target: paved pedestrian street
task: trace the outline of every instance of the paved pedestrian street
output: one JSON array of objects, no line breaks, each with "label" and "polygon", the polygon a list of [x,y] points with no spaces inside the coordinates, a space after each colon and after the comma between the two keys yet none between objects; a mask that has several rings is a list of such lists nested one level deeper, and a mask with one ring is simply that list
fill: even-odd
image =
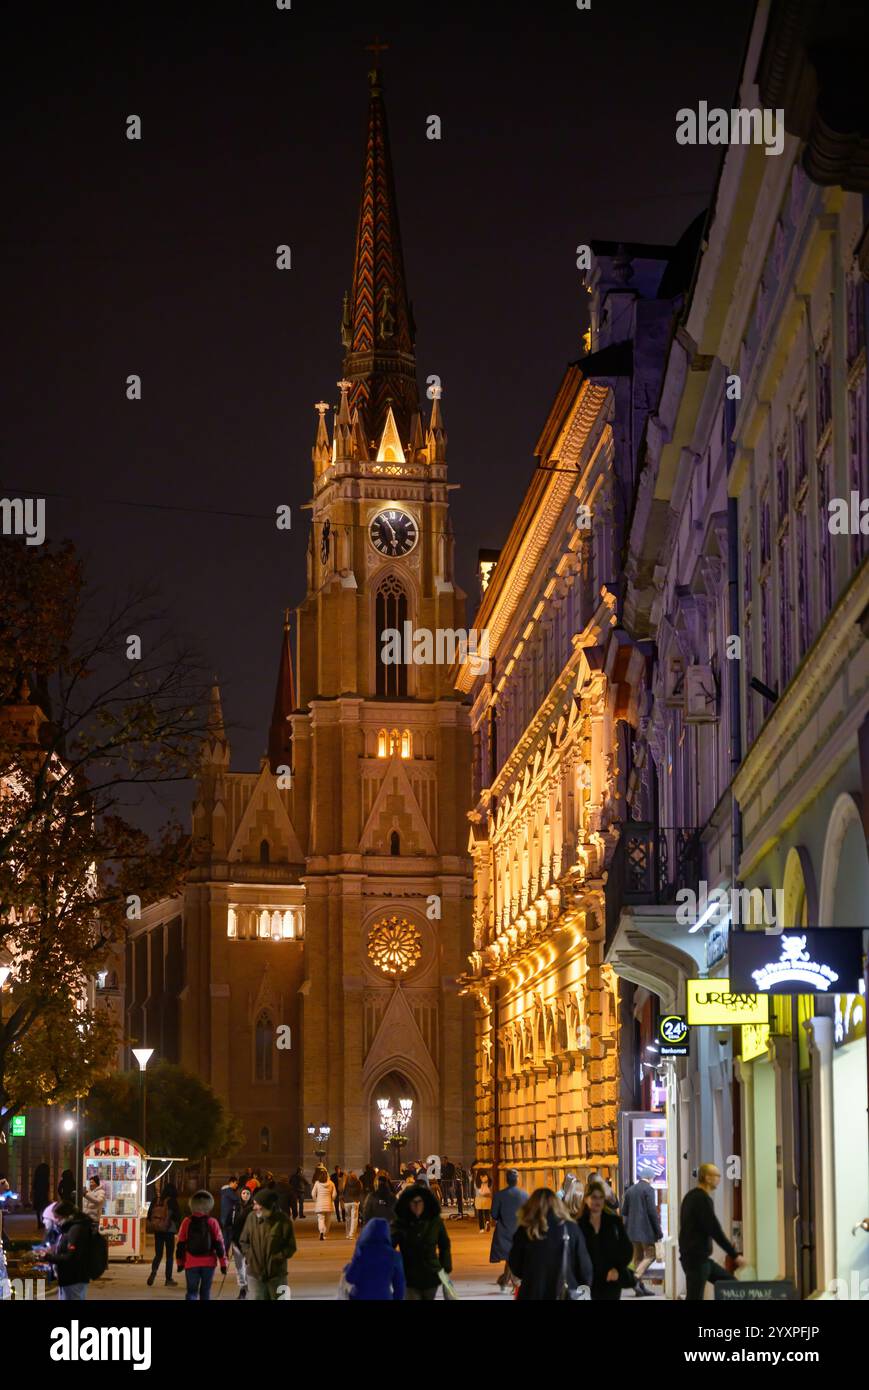
[{"label": "paved pedestrian street", "polygon": [[[318,1241],[315,1217],[307,1216],[294,1224],[299,1249],[288,1265],[292,1300],[323,1300],[336,1296],[341,1270],[352,1256],[353,1244],[343,1233],[343,1226],[333,1225],[326,1242]],[[499,1289],[495,1281],[503,1266],[488,1263],[491,1232],[480,1233],[475,1219],[451,1220],[447,1208],[445,1214],[453,1253],[453,1278],[460,1300],[509,1301],[510,1295]],[[185,1293],[184,1275],[174,1272],[178,1287],[166,1288],[161,1271],[150,1290],[146,1284],[154,1242],[149,1236],[145,1260],[138,1264],[119,1261],[111,1262],[106,1275],[89,1287],[88,1300],[126,1300],[183,1301]],[[234,1302],[238,1300],[238,1282],[231,1260],[225,1283],[218,1270],[212,1290],[213,1301]],[[16,1239],[35,1234],[35,1226],[29,1217],[13,1217],[7,1220],[7,1229]],[[634,1302],[634,1296],[628,1292],[623,1297],[623,1302]],[[637,1301],[648,1303],[661,1301],[657,1296]],[[52,1287],[48,1297],[56,1298],[56,1287]]]}]

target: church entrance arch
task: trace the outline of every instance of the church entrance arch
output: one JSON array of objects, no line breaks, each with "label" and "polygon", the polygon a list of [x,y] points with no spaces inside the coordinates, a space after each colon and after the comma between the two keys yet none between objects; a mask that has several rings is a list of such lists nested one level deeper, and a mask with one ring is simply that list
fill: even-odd
[{"label": "church entrance arch", "polygon": [[[390,1070],[372,1087],[369,1111],[369,1136],[370,1160],[374,1167],[386,1169],[392,1176],[397,1176],[406,1160],[419,1157],[419,1128],[420,1122],[418,1093],[405,1074],[398,1070]],[[401,1099],[410,1099],[413,1103],[412,1117],[408,1130],[408,1142],[398,1150],[393,1146],[388,1149],[384,1148],[385,1137],[380,1126],[380,1110],[376,1101],[386,1098],[393,1110],[398,1112]]]}]

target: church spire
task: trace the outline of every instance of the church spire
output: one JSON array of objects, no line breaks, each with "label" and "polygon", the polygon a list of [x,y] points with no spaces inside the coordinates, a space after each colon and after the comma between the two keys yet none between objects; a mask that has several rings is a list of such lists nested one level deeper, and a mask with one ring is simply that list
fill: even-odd
[{"label": "church spire", "polygon": [[407,291],[378,54],[385,45],[372,43],[373,65],[369,75],[369,105],[361,203],[357,229],[352,289],[345,298],[342,322],[342,340],[346,349],[342,373],[352,384],[350,408],[358,408],[367,440],[379,442],[386,421],[387,403],[391,400],[402,442],[408,439],[412,416],[418,405],[412,314]]},{"label": "church spire", "polygon": [[292,729],[287,717],[296,709],[296,701],[290,640],[290,628],[289,609],[285,609],[283,633],[274,706],[269,734],[268,758],[272,773],[277,774],[279,766],[292,767]]}]

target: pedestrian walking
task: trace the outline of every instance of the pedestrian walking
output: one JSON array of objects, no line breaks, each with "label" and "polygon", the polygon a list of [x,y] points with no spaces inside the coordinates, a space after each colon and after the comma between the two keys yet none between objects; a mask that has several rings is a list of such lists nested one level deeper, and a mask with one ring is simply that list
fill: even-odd
[{"label": "pedestrian walking", "polygon": [[91,1258],[91,1240],[94,1229],[90,1220],[70,1202],[60,1201],[47,1210],[43,1219],[51,1234],[52,1243],[43,1258],[55,1267],[58,1286],[58,1298],[63,1301],[85,1301],[92,1275]]},{"label": "pedestrian walking", "polygon": [[87,1188],[83,1195],[82,1206],[82,1213],[98,1225],[107,1200],[107,1194],[100,1181],[99,1177],[93,1175],[88,1179]]},{"label": "pedestrian walking", "polygon": [[336,1196],[336,1190],[334,1182],[330,1179],[325,1168],[320,1167],[315,1171],[312,1189],[312,1198],[317,1218],[320,1242],[325,1240],[330,1228]]},{"label": "pedestrian walking", "polygon": [[218,1221],[213,1217],[214,1199],[209,1191],[202,1189],[193,1194],[190,1200],[190,1215],[184,1218],[178,1233],[177,1250],[177,1268],[184,1272],[187,1288],[186,1301],[209,1301],[214,1272],[218,1265],[225,1276],[227,1269],[225,1246]]},{"label": "pedestrian walking", "polygon": [[253,1197],[253,1214],[246,1220],[241,1237],[241,1247],[244,1258],[248,1283],[253,1299],[257,1301],[283,1301],[287,1288],[287,1262],[296,1252],[296,1240],[292,1220],[280,1210],[277,1195],[273,1189],[261,1187]]},{"label": "pedestrian walking", "polygon": [[59,1200],[63,1203],[72,1203],[75,1193],[75,1180],[71,1170],[65,1169],[62,1173],[60,1181],[58,1185],[58,1194]]},{"label": "pedestrian walking", "polygon": [[491,1211],[493,1230],[489,1259],[491,1263],[504,1262],[504,1269],[496,1281],[499,1287],[505,1288],[512,1284],[508,1260],[517,1227],[519,1211],[528,1199],[529,1193],[519,1186],[519,1172],[512,1168],[506,1171],[506,1186],[494,1194]]},{"label": "pedestrian walking", "polygon": [[607,1176],[594,1169],[586,1178],[586,1192],[593,1183],[598,1183],[603,1186],[605,1195],[605,1205],[607,1210],[612,1213],[617,1213],[619,1209],[619,1203],[618,1198]]},{"label": "pedestrian walking", "polygon": [[341,1222],[345,1220],[343,1191],[346,1178],[344,1171],[336,1164],[335,1170],[329,1177],[335,1188],[334,1205],[335,1216],[337,1221]]},{"label": "pedestrian walking", "polygon": [[715,1213],[712,1197],[720,1182],[720,1172],[715,1163],[701,1163],[698,1173],[698,1185],[686,1194],[681,1204],[679,1234],[679,1256],[686,1278],[686,1301],[703,1301],[706,1283],[731,1279],[732,1275],[711,1258],[713,1241],[719,1245],[734,1262],[735,1268],[743,1267],[745,1261],[725,1235]]},{"label": "pedestrian walking", "polygon": [[228,1239],[234,1215],[239,1203],[239,1179],[237,1175],[233,1174],[228,1177],[227,1181],[220,1189],[219,1197],[220,1201],[219,1216],[219,1223],[224,1236],[224,1240],[228,1248]]},{"label": "pedestrian walking", "polygon": [[456,1197],[457,1213],[458,1219],[463,1219],[464,1213],[464,1207],[466,1174],[464,1169],[460,1164],[456,1164],[455,1172],[454,1187]]},{"label": "pedestrian walking", "polygon": [[480,1231],[489,1230],[491,1223],[491,1212],[493,1196],[491,1180],[487,1170],[478,1170],[475,1175],[474,1198],[475,1209],[477,1213]]},{"label": "pedestrian walking", "polygon": [[396,1198],[387,1173],[380,1171],[377,1175],[376,1185],[366,1200],[363,1209],[363,1224],[367,1225],[370,1220],[381,1218],[391,1223],[395,1214]]},{"label": "pedestrian walking", "polygon": [[350,1288],[348,1296],[351,1301],[399,1301],[405,1298],[406,1285],[402,1255],[393,1247],[388,1221],[380,1217],[375,1217],[367,1223],[360,1235],[352,1259],[344,1268],[344,1280]]},{"label": "pedestrian walking", "polygon": [[149,1287],[154,1284],[161,1262],[165,1257],[165,1286],[176,1287],[178,1282],[173,1278],[173,1262],[177,1237],[182,1221],[176,1186],[170,1182],[164,1182],[160,1192],[150,1203],[147,1213],[147,1228],[153,1233],[155,1251],[147,1281]]},{"label": "pedestrian walking", "polygon": [[635,1295],[639,1297],[650,1296],[653,1292],[643,1282],[642,1277],[654,1261],[656,1242],[663,1239],[654,1190],[646,1179],[640,1178],[623,1192],[622,1216],[627,1234],[633,1245],[633,1263],[636,1282]]},{"label": "pedestrian walking", "polygon": [[364,1168],[361,1177],[362,1187],[366,1198],[373,1190],[376,1183],[376,1172],[370,1161]]},{"label": "pedestrian walking", "polygon": [[509,1271],[519,1283],[517,1298],[521,1301],[551,1301],[571,1298],[583,1286],[591,1286],[592,1266],[581,1230],[569,1217],[562,1201],[552,1189],[540,1188],[535,1190],[518,1211],[517,1228],[508,1259]]},{"label": "pedestrian walking", "polygon": [[343,1198],[346,1217],[346,1234],[348,1238],[354,1238],[358,1227],[359,1212],[363,1194],[362,1182],[352,1169],[347,1175],[344,1186]]},{"label": "pedestrian walking", "polygon": [[290,1212],[293,1219],[304,1219],[304,1203],[307,1189],[307,1185],[302,1168],[298,1167],[289,1179],[290,1201]]},{"label": "pedestrian walking", "polygon": [[406,1283],[405,1300],[434,1301],[441,1283],[441,1271],[448,1275],[452,1269],[451,1246],[438,1203],[424,1182],[417,1182],[398,1197],[391,1232],[392,1243],[401,1252]]},{"label": "pedestrian walking", "polygon": [[591,1287],[592,1300],[615,1301],[620,1300],[622,1287],[632,1286],[635,1277],[627,1270],[634,1251],[620,1216],[606,1209],[606,1191],[602,1180],[588,1183],[585,1194],[585,1209],[579,1223],[592,1264],[593,1272]]},{"label": "pedestrian walking", "polygon": [[289,1176],[288,1178],[276,1180],[273,1189],[277,1196],[279,1209],[289,1218],[291,1214],[292,1199],[289,1184]]},{"label": "pedestrian walking", "polygon": [[50,1171],[48,1163],[42,1162],[38,1164],[34,1170],[31,1187],[31,1202],[36,1215],[37,1226],[39,1230],[44,1229],[43,1212],[49,1203],[50,1189]]},{"label": "pedestrian walking", "polygon": [[243,1186],[240,1190],[240,1200],[233,1219],[229,1249],[231,1254],[239,1286],[238,1300],[247,1299],[248,1289],[247,1273],[244,1254],[240,1244],[245,1225],[253,1211],[253,1196],[249,1188]]}]

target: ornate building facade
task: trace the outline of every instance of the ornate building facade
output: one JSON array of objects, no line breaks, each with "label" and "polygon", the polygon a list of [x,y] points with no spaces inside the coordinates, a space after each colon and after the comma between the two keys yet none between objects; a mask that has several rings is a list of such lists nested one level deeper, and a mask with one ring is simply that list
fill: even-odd
[{"label": "ornate building facade", "polygon": [[474,866],[474,950],[465,984],[477,1005],[477,1158],[499,1170],[518,1167],[524,1185],[559,1184],[566,1171],[617,1173],[619,1109],[632,1107],[637,1087],[620,1069],[620,1032],[633,1029],[630,987],[623,991],[604,955],[614,887],[609,882],[626,813],[628,754],[639,716],[635,696],[644,670],[645,654],[622,632],[620,555],[641,427],[640,404],[657,388],[662,362],[661,342],[677,299],[678,257],[674,248],[597,244],[591,290],[591,353],[568,368],[537,446],[538,465],[510,535],[498,557],[487,556],[485,593],[475,624],[488,632],[491,667],[481,676],[466,662],[457,684],[473,698],[475,793],[470,842]]},{"label": "ornate building facade", "polygon": [[[419,409],[412,314],[405,277],[380,71],[371,71],[367,136],[352,286],[345,297],[341,328],[345,356],[332,429],[322,400],[315,439],[306,596],[297,611],[295,663],[285,634],[267,759],[256,774],[230,772],[228,745],[216,695],[193,828],[205,851],[180,903],[148,909],[130,945],[129,1031],[160,1049],[160,1037],[214,1086],[246,1123],[246,1147],[233,1161],[264,1161],[275,1169],[306,1160],[307,1125],[331,1126],[330,1153],[349,1168],[384,1160],[377,1099],[414,1101],[408,1152],[471,1156],[472,1018],[456,984],[471,946],[471,884],[464,817],[470,797],[471,743],[467,705],[449,682],[454,633],[464,631],[464,595],[455,583],[446,462],[447,438],[437,389],[426,420]],[[409,631],[431,633],[431,659],[422,659]],[[280,1024],[290,1029],[291,1048],[275,1046]]]}]

